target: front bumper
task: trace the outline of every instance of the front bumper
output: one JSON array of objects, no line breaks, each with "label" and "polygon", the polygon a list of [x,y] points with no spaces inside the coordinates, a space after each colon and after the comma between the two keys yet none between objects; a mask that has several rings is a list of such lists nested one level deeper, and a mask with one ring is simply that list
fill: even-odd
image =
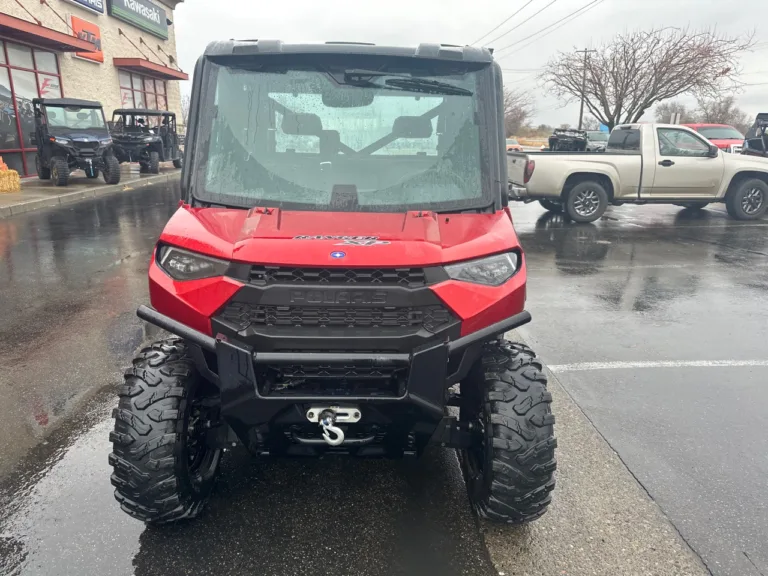
[{"label": "front bumper", "polygon": [[[384,422],[396,422],[409,433],[420,436],[422,446],[437,434],[452,434],[445,415],[449,387],[464,378],[479,355],[482,343],[531,321],[531,314],[525,311],[455,340],[433,342],[407,353],[315,352],[263,352],[222,337],[213,338],[145,306],[140,306],[136,313],[140,318],[180,337],[192,345],[194,358],[200,373],[219,388],[221,397],[221,416],[245,445],[254,451],[264,451],[264,438],[271,424],[291,422],[291,412],[295,416],[314,404],[356,404],[364,412],[368,409]],[[360,366],[381,368],[405,366],[408,370],[407,382],[400,395],[331,396],[311,395],[304,396],[264,394],[257,377],[257,366],[288,365]],[[439,438],[440,443],[446,443],[444,438]]]}]

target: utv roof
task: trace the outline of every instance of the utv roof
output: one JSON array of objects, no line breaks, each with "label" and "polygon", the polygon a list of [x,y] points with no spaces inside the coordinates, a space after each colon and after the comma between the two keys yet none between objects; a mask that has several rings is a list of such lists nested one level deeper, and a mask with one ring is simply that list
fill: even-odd
[{"label": "utv roof", "polygon": [[175,116],[174,112],[164,110],[142,109],[137,108],[135,109],[118,109],[114,110],[113,115],[117,114],[120,115],[137,115],[160,116]]},{"label": "utv roof", "polygon": [[204,54],[209,57],[226,56],[243,56],[291,54],[333,54],[390,56],[470,62],[489,63],[493,61],[491,49],[445,44],[431,44],[423,43],[416,47],[404,47],[382,46],[369,43],[351,42],[332,42],[309,44],[291,44],[276,40],[257,39],[259,40],[235,40],[214,42],[208,45]]},{"label": "utv roof", "polygon": [[95,101],[90,101],[77,99],[65,98],[52,99],[48,98],[33,98],[33,104],[68,107],[93,108],[102,108],[102,103]]}]

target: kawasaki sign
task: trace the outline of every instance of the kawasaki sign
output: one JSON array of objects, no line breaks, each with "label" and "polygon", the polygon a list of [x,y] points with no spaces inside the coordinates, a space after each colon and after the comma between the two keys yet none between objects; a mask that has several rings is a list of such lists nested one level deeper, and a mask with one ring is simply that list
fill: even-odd
[{"label": "kawasaki sign", "polygon": [[166,13],[164,9],[158,7],[147,0],[108,0],[109,15],[129,23],[139,28],[164,39],[168,39],[168,27]]}]

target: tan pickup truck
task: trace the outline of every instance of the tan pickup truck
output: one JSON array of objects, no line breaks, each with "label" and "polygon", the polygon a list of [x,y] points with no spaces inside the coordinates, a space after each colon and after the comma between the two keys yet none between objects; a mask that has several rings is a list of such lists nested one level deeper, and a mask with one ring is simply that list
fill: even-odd
[{"label": "tan pickup truck", "polygon": [[695,209],[717,202],[724,202],[731,217],[745,220],[761,218],[768,208],[768,159],[723,152],[695,131],[679,125],[645,124],[618,125],[611,133],[604,153],[575,152],[542,152],[530,153],[508,152],[509,200],[529,202],[538,200],[547,210],[566,213],[575,222],[591,222],[601,218],[608,205],[667,203]]}]

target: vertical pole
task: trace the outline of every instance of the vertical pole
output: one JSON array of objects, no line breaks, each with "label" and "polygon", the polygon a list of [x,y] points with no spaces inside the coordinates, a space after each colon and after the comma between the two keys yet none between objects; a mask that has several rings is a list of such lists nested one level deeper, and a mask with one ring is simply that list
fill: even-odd
[{"label": "vertical pole", "polygon": [[591,52],[595,52],[595,50],[589,50],[585,49],[577,52],[584,52],[584,63],[582,84],[581,91],[581,98],[580,113],[579,118],[578,129],[581,130],[583,126],[583,121],[585,101],[586,81],[587,74],[588,54]]}]

